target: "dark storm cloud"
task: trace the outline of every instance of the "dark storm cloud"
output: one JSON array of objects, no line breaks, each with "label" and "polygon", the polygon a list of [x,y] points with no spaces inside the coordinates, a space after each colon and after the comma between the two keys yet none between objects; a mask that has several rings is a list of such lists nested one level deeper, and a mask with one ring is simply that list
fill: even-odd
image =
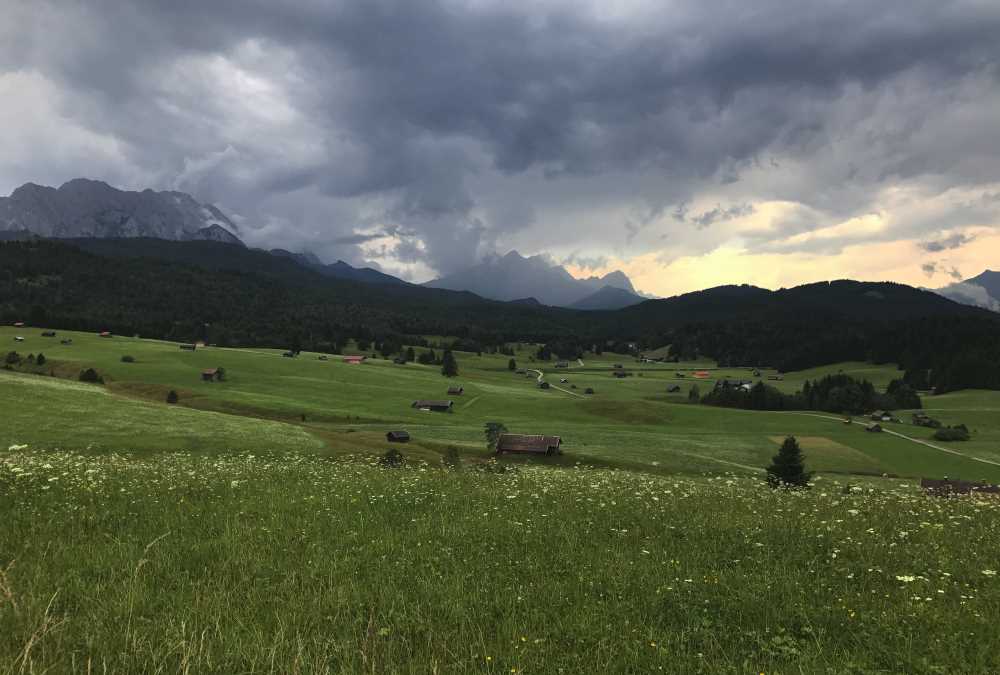
[{"label": "dark storm cloud", "polygon": [[[866,148],[875,161],[835,177],[848,187],[828,190],[822,170],[772,198],[793,199],[845,214],[865,206],[878,182],[930,172],[967,181],[958,162],[971,151],[958,143],[911,150],[909,142],[940,109],[933,96],[971,76],[995,85],[1000,69],[1000,4],[895,0],[879,3],[695,2],[655,3],[612,18],[598,16],[598,4],[374,1],[180,0],[127,3],[99,0],[91,3],[33,2],[16,6],[9,37],[0,27],[0,69],[37,71],[59,88],[73,120],[95,133],[116,139],[122,163],[192,191],[253,218],[274,217],[260,232],[281,239],[283,227],[298,231],[295,240],[321,242],[332,255],[352,247],[355,255],[376,236],[360,222],[407,229],[394,249],[400,261],[421,261],[442,272],[465,267],[505,233],[547,225],[536,222],[538,210],[565,204],[525,203],[507,182],[514,176],[537,171],[541,181],[578,181],[592,192],[594,176],[659,177],[631,197],[655,213],[690,200],[702,188],[736,183],[745,172],[784,156],[810,161],[832,145],[831,128],[867,121],[841,143]],[[887,84],[899,84],[913,117],[886,124],[869,94]],[[753,213],[750,204],[688,215],[686,206],[677,206],[672,216],[703,227]],[[628,243],[642,239],[646,222],[627,220]],[[499,195],[490,209],[482,208],[485,191]],[[311,204],[295,204],[286,193],[310,198]],[[998,160],[985,173],[996,179]]]},{"label": "dark storm cloud", "polygon": [[962,233],[956,233],[954,234],[937,240],[933,240],[922,242],[918,245],[925,251],[930,252],[937,252],[959,248],[973,241],[975,236],[966,235]]}]

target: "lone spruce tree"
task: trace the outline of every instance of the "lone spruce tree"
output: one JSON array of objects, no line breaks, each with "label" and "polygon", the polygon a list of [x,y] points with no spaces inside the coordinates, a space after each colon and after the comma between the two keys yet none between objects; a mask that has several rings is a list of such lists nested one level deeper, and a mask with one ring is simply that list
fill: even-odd
[{"label": "lone spruce tree", "polygon": [[766,469],[768,484],[773,488],[783,487],[798,488],[803,488],[807,487],[812,474],[805,470],[804,459],[801,449],[795,437],[789,435],[783,443],[777,454],[773,457],[771,465]]},{"label": "lone spruce tree", "polygon": [[517,369],[517,365],[515,359],[511,358],[508,363],[508,370],[510,371],[514,371]]},{"label": "lone spruce tree", "polygon": [[458,375],[458,364],[451,350],[445,350],[442,361],[442,374],[447,377],[453,377]]}]

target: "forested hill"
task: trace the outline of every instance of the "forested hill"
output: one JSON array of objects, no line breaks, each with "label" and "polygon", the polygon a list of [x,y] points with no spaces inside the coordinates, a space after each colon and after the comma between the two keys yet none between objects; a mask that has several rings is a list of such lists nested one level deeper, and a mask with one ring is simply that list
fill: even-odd
[{"label": "forested hill", "polygon": [[402,284],[368,284],[329,277],[285,257],[209,241],[180,242],[146,239],[41,241],[0,242],[0,320],[182,340],[201,338],[210,323],[210,340],[224,344],[327,349],[350,336],[396,343],[405,336],[446,335],[462,338],[466,346],[496,346],[506,341],[548,342],[551,353],[568,359],[595,345],[636,341],[641,349],[671,344],[680,357],[706,356],[727,364],[759,364],[790,370],[847,360],[897,362],[909,370],[915,385],[948,388],[975,386],[1000,388],[1000,316],[900,284],[835,281],[773,291],[747,286],[727,286],[644,303],[614,311],[573,311],[520,302],[496,302],[469,293]]}]

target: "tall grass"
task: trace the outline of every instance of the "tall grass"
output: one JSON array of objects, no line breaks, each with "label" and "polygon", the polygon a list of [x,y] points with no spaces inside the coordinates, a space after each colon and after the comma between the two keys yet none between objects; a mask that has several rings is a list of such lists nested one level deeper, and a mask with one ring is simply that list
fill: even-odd
[{"label": "tall grass", "polygon": [[994,501],[928,498],[901,484],[872,482],[864,490],[822,480],[809,492],[770,491],[757,479],[733,477],[677,479],[600,470],[453,471],[422,465],[386,470],[367,460],[329,460],[314,456],[85,455],[13,449],[0,462],[0,672],[314,672],[499,673],[666,672],[1000,672],[1000,580],[996,577],[1000,506]]}]

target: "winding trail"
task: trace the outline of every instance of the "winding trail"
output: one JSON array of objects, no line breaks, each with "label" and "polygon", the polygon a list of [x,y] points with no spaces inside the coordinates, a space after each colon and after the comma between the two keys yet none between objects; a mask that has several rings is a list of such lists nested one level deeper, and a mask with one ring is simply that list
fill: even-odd
[{"label": "winding trail", "polygon": [[[584,396],[575,392],[556,386],[551,383],[549,383],[550,388],[560,391],[579,398],[585,398]],[[528,372],[533,372],[539,374],[536,381],[539,383],[543,382],[544,372],[539,369],[527,369]]]},{"label": "winding trail", "polygon": [[[883,426],[883,432],[946,453],[983,463],[996,466],[1000,466],[1000,462],[995,461],[971,455],[948,448],[937,445],[921,439],[914,438],[887,428]],[[833,417],[816,413],[798,412],[788,412],[784,414],[794,414],[808,416],[843,423],[843,418]],[[867,426],[865,422],[851,419],[851,423]]]}]

